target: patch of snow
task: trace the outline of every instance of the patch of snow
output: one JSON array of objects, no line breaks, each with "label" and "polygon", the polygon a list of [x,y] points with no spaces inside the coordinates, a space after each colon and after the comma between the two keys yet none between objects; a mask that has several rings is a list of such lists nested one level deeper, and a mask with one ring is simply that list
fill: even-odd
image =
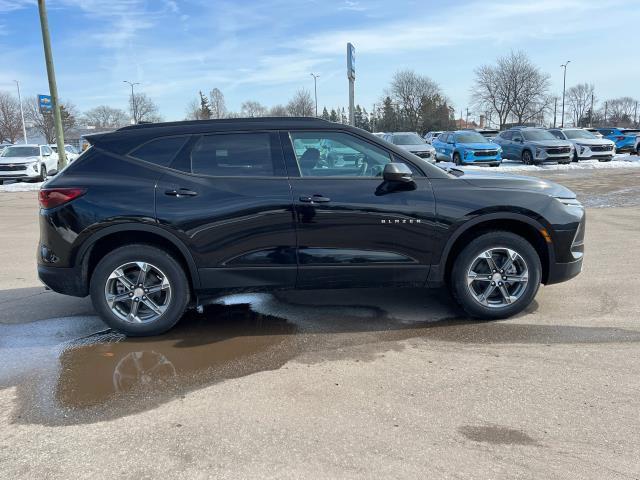
[{"label": "patch of snow", "polygon": [[466,165],[461,167],[456,167],[456,165],[450,162],[440,162],[436,165],[443,167],[459,168],[464,171],[476,171],[480,170],[484,171],[509,173],[510,172],[557,171],[575,170],[629,168],[640,167],[640,157],[636,155],[622,154],[617,154],[612,161],[606,162],[601,162],[597,160],[588,160],[570,163],[565,165],[557,164],[529,165],[525,165],[521,162],[510,160],[504,160],[500,166],[496,167]]},{"label": "patch of snow", "polygon": [[38,191],[44,182],[29,183],[19,182],[1,185],[0,186],[0,192],[17,192]]}]

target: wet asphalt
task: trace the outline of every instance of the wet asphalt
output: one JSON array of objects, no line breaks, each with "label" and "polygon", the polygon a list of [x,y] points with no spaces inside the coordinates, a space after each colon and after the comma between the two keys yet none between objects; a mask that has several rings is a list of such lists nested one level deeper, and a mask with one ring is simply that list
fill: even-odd
[{"label": "wet asphalt", "polygon": [[224,296],[201,315],[191,311],[174,330],[160,337],[128,339],[111,331],[95,316],[89,301],[56,295],[39,287],[33,267],[37,235],[35,194],[29,193],[0,194],[1,255],[0,314],[0,472],[8,478],[72,478],[76,477],[175,478],[425,478],[639,478],[640,344],[640,176],[634,170],[545,172],[544,176],[574,189],[588,209],[587,250],[584,272],[572,282],[543,288],[531,306],[516,318],[495,322],[471,322],[452,304],[446,291],[375,289]]}]

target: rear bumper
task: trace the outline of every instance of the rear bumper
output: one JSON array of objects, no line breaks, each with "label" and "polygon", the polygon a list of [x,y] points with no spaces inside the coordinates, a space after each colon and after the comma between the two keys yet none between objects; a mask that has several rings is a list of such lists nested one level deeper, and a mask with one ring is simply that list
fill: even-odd
[{"label": "rear bumper", "polygon": [[77,268],[53,267],[38,264],[38,276],[43,283],[52,290],[62,294],[80,297],[84,297],[89,294],[88,285],[83,280],[83,276],[81,270]]}]

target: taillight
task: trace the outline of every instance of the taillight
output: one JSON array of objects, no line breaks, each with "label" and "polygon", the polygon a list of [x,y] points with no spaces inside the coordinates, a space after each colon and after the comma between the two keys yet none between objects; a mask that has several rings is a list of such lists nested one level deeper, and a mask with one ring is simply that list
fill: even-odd
[{"label": "taillight", "polygon": [[46,209],[49,208],[53,208],[62,205],[79,197],[85,193],[87,189],[79,188],[47,188],[39,190],[39,202],[41,207]]}]

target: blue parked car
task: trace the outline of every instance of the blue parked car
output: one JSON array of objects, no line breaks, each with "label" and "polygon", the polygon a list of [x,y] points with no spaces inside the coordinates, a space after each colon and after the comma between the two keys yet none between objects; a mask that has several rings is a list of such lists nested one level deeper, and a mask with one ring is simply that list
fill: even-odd
[{"label": "blue parked car", "polygon": [[436,151],[436,161],[451,161],[457,165],[470,164],[482,164],[494,166],[500,165],[502,161],[502,150],[500,146],[495,143],[489,141],[482,135],[476,131],[468,130],[458,130],[460,131],[444,132],[431,142]]},{"label": "blue parked car", "polygon": [[618,128],[610,127],[612,128],[596,128],[603,136],[603,137],[613,141],[616,145],[616,153],[629,152],[636,152],[636,134],[627,134]]}]

